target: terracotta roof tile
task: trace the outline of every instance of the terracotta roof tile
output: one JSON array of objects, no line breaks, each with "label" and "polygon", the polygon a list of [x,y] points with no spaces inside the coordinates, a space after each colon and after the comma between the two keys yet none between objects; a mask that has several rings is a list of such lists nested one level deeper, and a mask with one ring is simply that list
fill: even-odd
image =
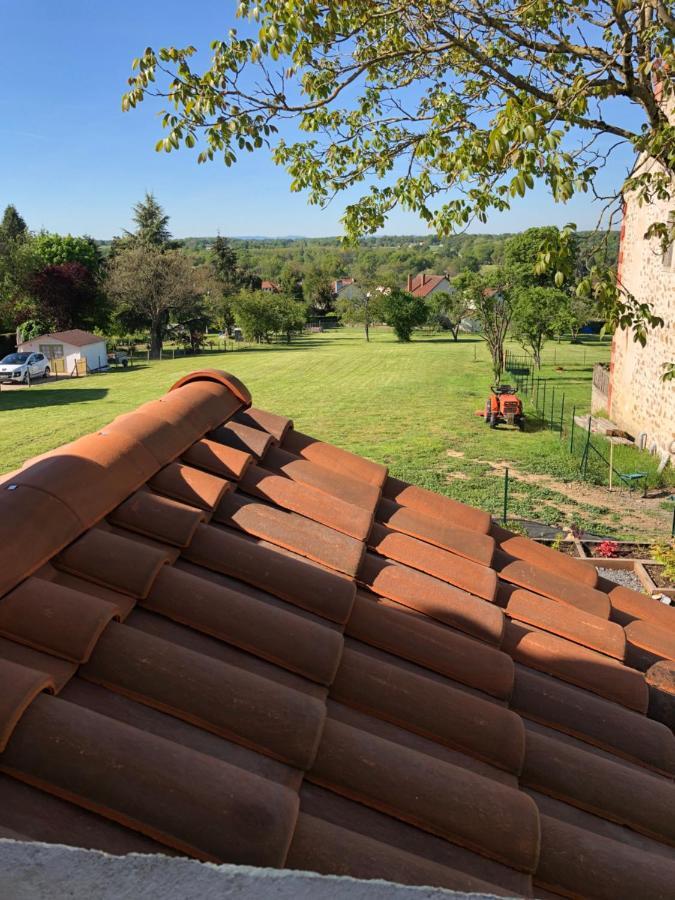
[{"label": "terracotta roof tile", "polygon": [[236,414],[235,419],[237,423],[269,433],[278,442],[282,442],[286,434],[293,424],[289,418],[256,408],[251,406],[251,407]]},{"label": "terracotta roof tile", "polygon": [[169,393],[82,439],[29,462],[0,481],[0,734],[0,834],[91,846],[111,852],[162,851],[222,862],[290,866],[520,896],[669,897],[675,876],[674,823],[675,726],[674,609],[598,578],[595,570],[493,524],[486,512],[388,476],[386,467],[294,430],[290,419],[255,408],[244,385],[228,374],[207,370],[183,377]]},{"label": "terracotta roof tile", "polygon": [[605,749],[619,757],[656,769],[675,776],[675,736],[665,725],[587,691],[519,665],[516,668],[511,707],[529,719],[539,722],[591,744]]},{"label": "terracotta roof tile", "polygon": [[[522,560],[549,571],[557,577],[567,578],[591,588],[596,588],[598,580],[597,570],[593,566],[560,553],[545,545],[537,543],[521,535],[505,536],[499,542],[501,550],[516,559]],[[502,528],[498,530],[501,535],[506,534]],[[496,531],[497,527],[493,524],[492,531]]]},{"label": "terracotta roof tile", "polygon": [[503,648],[518,662],[556,676],[642,713],[646,712],[648,703],[648,691],[642,674],[621,664],[610,658],[564,639],[532,628],[522,623],[511,620],[506,625]]},{"label": "terracotta roof tile", "polygon": [[525,736],[521,718],[509,710],[455,688],[393,666],[385,660],[346,647],[330,695],[338,701],[454,748],[459,749],[500,768],[518,774],[522,768]]},{"label": "terracotta roof tile", "polygon": [[91,529],[58,556],[54,562],[60,569],[131,596],[139,598],[147,595],[160,568],[167,563],[167,556],[163,552],[147,546],[139,541],[119,536],[100,529]]},{"label": "terracotta roof tile", "polygon": [[662,629],[650,622],[635,620],[625,627],[625,634],[628,645],[628,654],[627,661],[634,667],[644,671],[659,660],[666,660],[675,661],[675,632],[670,632]]},{"label": "terracotta roof tile", "polygon": [[269,471],[318,490],[353,505],[363,507],[369,514],[373,514],[380,497],[379,488],[355,478],[351,475],[294,455],[276,447],[271,447],[261,461],[261,465]]},{"label": "terracotta roof tile", "polygon": [[526,744],[525,761],[521,778],[522,784],[642,833],[659,841],[675,845],[675,786],[672,781],[603,758],[594,753],[580,750],[563,742],[553,740],[528,730]]},{"label": "terracotta roof tile", "polygon": [[379,555],[404,564],[491,601],[495,599],[497,587],[497,575],[491,568],[404,534],[393,531],[381,525],[375,525],[372,530],[368,539],[368,546]]},{"label": "terracotta roof tile", "polygon": [[304,483],[269,473],[264,469],[257,466],[251,466],[242,479],[241,489],[247,493],[273,503],[283,508],[299,513],[305,517],[321,523],[360,540],[365,540],[370,532],[373,522],[373,516],[371,511]]},{"label": "terracotta roof tile", "polygon": [[376,520],[391,530],[405,534],[480,563],[485,566],[491,566],[495,548],[494,538],[469,529],[447,525],[441,520],[399,505],[383,497],[376,510]]},{"label": "terracotta roof tile", "polygon": [[245,533],[268,541],[351,576],[355,576],[361,563],[365,550],[363,542],[304,517],[246,497],[238,493],[230,493],[224,497],[214,515],[214,521],[239,529]]},{"label": "terracotta roof tile", "polygon": [[514,666],[510,657],[504,653],[443,626],[426,617],[414,615],[398,604],[357,591],[355,604],[345,632],[363,642],[382,649],[443,675],[461,684],[470,686],[501,699],[509,700],[513,688]]},{"label": "terracotta roof tile", "polygon": [[650,700],[649,705],[649,715],[661,722],[675,732],[675,663],[668,661],[661,661],[650,667],[645,676],[649,689]]},{"label": "terracotta roof tile", "polygon": [[183,455],[183,459],[188,465],[202,469],[228,479],[239,480],[244,474],[252,459],[250,454],[227,446],[213,440],[203,439],[191,445]]},{"label": "terracotta roof tile", "polygon": [[504,615],[499,608],[477,597],[438,579],[404,565],[390,562],[372,553],[366,553],[358,578],[360,582],[374,593],[388,598],[475,637],[497,645],[501,642],[504,626]]},{"label": "terracotta roof tile", "polygon": [[38,671],[47,675],[51,681],[55,693],[59,693],[77,671],[77,665],[56,657],[52,655],[37,651],[15,641],[0,637],[0,661],[5,661],[15,663],[23,667]]},{"label": "terracotta roof tile", "polygon": [[5,750],[17,724],[25,712],[38,695],[45,690],[54,690],[54,686],[49,676],[43,672],[14,663],[4,659],[0,659],[0,682],[2,689],[0,696],[0,752]]},{"label": "terracotta roof tile", "polygon": [[[541,815],[541,847],[540,862],[535,878],[535,885],[545,887],[562,896],[590,896],[602,900],[615,900],[619,897],[649,897],[655,900],[668,900],[671,894],[675,867],[672,861],[641,851],[546,815]],[[592,868],[589,872],[588,859],[592,860]]]},{"label": "terracotta roof tile", "polygon": [[311,765],[317,748],[325,712],[325,706],[281,685],[124,625],[113,623],[102,636],[89,662],[79,670],[82,677],[153,707],[168,712],[224,737],[231,737],[287,763],[306,769]]},{"label": "terracotta roof tile", "polygon": [[161,540],[179,547],[188,546],[198,525],[206,518],[203,511],[163,496],[144,490],[137,492],[113,511],[108,518],[111,523],[127,530]]},{"label": "terracotta roof tile", "polygon": [[47,652],[71,662],[81,663],[88,659],[102,632],[112,619],[120,614],[116,606],[92,596],[63,586],[36,578],[29,578],[0,600],[0,635],[26,645],[36,650]]},{"label": "terracotta roof tile", "polygon": [[389,476],[383,488],[383,496],[399,505],[410,508],[425,515],[442,520],[446,524],[488,534],[491,526],[491,516],[486,512],[405,482]]},{"label": "terracotta roof tile", "polygon": [[1,770],[107,817],[189,855],[206,860],[229,860],[247,864],[275,866],[283,864],[297,815],[297,793],[206,756],[59,699],[38,697],[25,713],[0,761]]},{"label": "terracotta roof tile", "polygon": [[370,485],[378,490],[382,489],[387,476],[387,467],[383,465],[364,458],[328,443],[321,441],[293,429],[288,431],[283,442],[283,446],[285,450],[333,471]]},{"label": "terracotta roof tile", "polygon": [[[82,527],[77,517],[63,502],[39,489],[10,481],[0,484],[0,546],[2,550],[2,564],[0,568],[0,596],[15,586],[24,578],[38,569],[57,552],[81,534]],[[34,529],[29,542],[16,523],[23,521],[42,522],[41,527]]]},{"label": "terracotta roof tile", "polygon": [[518,620],[615,658],[623,663],[626,647],[626,637],[621,627],[595,615],[591,615],[565,604],[554,601],[522,589],[518,589],[510,596],[506,610],[508,617]]},{"label": "terracotta roof tile", "polygon": [[319,623],[295,614],[291,609],[279,608],[236,591],[172,567],[167,567],[160,572],[148,597],[142,604],[145,608],[227,642],[322,684],[330,684],[334,678],[342,651],[342,635]]},{"label": "terracotta roof tile", "polygon": [[551,571],[527,562],[514,561],[499,570],[499,577],[506,581],[567,605],[574,607],[591,615],[605,619],[609,619],[610,605],[608,597],[601,591],[556,575]]},{"label": "terracotta roof tile", "polygon": [[262,458],[274,441],[273,437],[269,433],[232,421],[208,433],[210,439],[244,452],[249,453],[257,459]]},{"label": "terracotta roof tile", "polygon": [[607,593],[611,608],[611,619],[625,626],[637,619],[652,623],[658,628],[670,633],[675,633],[675,608],[653,601],[650,597],[604,579],[599,579],[598,587]]},{"label": "terracotta roof tile", "polygon": [[191,545],[184,553],[185,558],[198,564],[249,583],[310,611],[336,622],[346,623],[352,606],[355,592],[354,584],[339,576],[269,549],[238,535],[233,531],[202,525],[198,529]]},{"label": "terracotta roof tile", "polygon": [[[387,813],[519,870],[532,873],[536,868],[539,850],[539,824],[535,805],[523,793],[467,771],[438,761],[328,718],[314,768],[307,775],[311,781],[345,796]],[[482,824],[487,816],[494,827],[486,830]]]}]

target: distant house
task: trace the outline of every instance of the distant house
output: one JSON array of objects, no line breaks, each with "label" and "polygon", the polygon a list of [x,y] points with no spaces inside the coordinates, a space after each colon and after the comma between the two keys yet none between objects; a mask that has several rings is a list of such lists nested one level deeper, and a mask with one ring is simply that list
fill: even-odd
[{"label": "distant house", "polygon": [[408,275],[406,290],[414,296],[424,298],[434,293],[442,292],[451,293],[453,289],[446,275],[438,275],[422,273],[416,276]]},{"label": "distant house", "polygon": [[78,329],[42,335],[31,340],[19,342],[18,351],[35,352],[41,353],[53,363],[52,371],[56,373],[61,372],[69,375],[76,369],[81,375],[85,369],[96,370],[107,365],[107,347],[105,339],[97,335]]},{"label": "distant house", "polygon": [[332,290],[333,294],[336,299],[351,299],[360,296],[362,292],[355,279],[350,277],[336,279],[332,284]]},{"label": "distant house", "polygon": [[278,284],[272,281],[268,280],[263,280],[261,283],[261,291],[269,293],[280,293],[280,288]]}]

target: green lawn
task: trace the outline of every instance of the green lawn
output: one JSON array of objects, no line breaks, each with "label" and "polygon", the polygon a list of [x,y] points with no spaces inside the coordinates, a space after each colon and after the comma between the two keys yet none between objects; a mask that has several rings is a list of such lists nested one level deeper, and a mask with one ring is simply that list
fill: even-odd
[{"label": "green lawn", "polygon": [[[504,464],[516,469],[509,512],[561,525],[574,520],[616,534],[626,530],[621,514],[602,504],[562,495],[550,479],[566,482],[578,479],[578,461],[567,451],[567,443],[532,417],[525,433],[503,427],[492,432],[474,412],[484,405],[490,381],[487,350],[480,338],[467,336],[458,343],[445,336],[419,336],[409,345],[398,344],[389,330],[376,330],[371,343],[366,345],[361,331],[347,328],[321,335],[309,335],[288,346],[281,343],[263,347],[240,346],[236,351],[165,360],[99,375],[0,393],[0,473],[19,467],[24,460],[102,426],[116,416],[164,393],[181,374],[206,366],[230,370],[247,384],[257,405],[291,416],[299,429],[388,464],[395,475],[496,512],[501,512]],[[593,363],[609,359],[608,345],[551,344],[545,348],[543,376],[555,380],[558,401],[564,391],[566,409],[588,410]],[[640,529],[662,534],[667,513],[663,510]]]}]

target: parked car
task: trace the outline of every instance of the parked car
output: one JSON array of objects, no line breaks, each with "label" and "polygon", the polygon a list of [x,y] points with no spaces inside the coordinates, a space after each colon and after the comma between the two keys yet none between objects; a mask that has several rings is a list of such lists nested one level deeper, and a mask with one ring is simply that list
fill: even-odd
[{"label": "parked car", "polygon": [[15,383],[27,383],[29,379],[33,379],[42,377],[47,378],[50,374],[49,360],[42,353],[25,352],[15,352],[4,357],[0,362],[0,381]]},{"label": "parked car", "polygon": [[109,352],[107,356],[107,362],[108,366],[121,366],[125,368],[129,366],[129,357],[124,351],[115,351],[113,352]]}]

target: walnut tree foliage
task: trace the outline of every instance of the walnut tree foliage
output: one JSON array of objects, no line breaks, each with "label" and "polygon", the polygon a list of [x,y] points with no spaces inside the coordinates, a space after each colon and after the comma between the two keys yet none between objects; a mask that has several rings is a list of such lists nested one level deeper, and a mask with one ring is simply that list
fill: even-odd
[{"label": "walnut tree foliage", "polygon": [[[514,198],[526,197],[537,183],[544,183],[555,200],[564,202],[580,193],[598,194],[598,172],[613,163],[618,149],[627,145],[638,159],[651,158],[656,164],[635,167],[606,201],[609,218],[619,207],[622,194],[630,192],[641,202],[670,199],[675,168],[675,130],[664,110],[673,100],[674,10],[666,0],[347,0],[242,0],[237,9],[243,27],[211,42],[211,65],[197,66],[194,46],[147,48],[136,61],[122,107],[134,108],[149,94],[166,100],[158,151],[199,146],[199,162],[221,157],[229,167],[243,153],[268,145],[276,162],[289,170],[292,190],[308,192],[310,202],[324,204],[343,191],[359,185],[362,196],[347,206],[343,221],[347,238],[356,239],[380,229],[396,205],[414,212],[441,236],[488,219],[491,212],[507,210]],[[663,323],[618,284],[612,268],[597,265],[580,284],[579,291],[592,296],[616,324],[633,329],[636,339],[645,342],[647,328]],[[537,263],[567,278],[565,256],[543,244]],[[656,222],[648,234],[667,244],[675,236],[668,222]],[[291,120],[303,132],[299,140],[284,139],[284,120]]]}]

